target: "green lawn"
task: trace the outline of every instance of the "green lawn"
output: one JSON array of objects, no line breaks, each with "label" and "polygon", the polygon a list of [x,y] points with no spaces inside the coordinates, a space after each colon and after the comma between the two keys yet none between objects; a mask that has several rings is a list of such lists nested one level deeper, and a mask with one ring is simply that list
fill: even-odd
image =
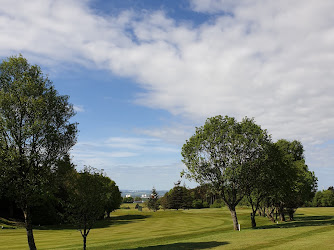
[{"label": "green lawn", "polygon": [[[276,224],[271,223],[265,218],[257,217],[258,229],[250,229],[249,209],[245,208],[236,209],[241,227],[241,232],[234,231],[230,214],[227,209],[210,209],[151,212],[145,209],[141,213],[131,207],[131,209],[121,209],[114,212],[110,220],[99,223],[98,228],[93,228],[88,237],[88,249],[211,249],[313,249],[334,249],[334,208],[301,208],[296,211],[296,221]],[[68,229],[62,229],[58,227],[47,227],[34,230],[36,244],[38,249],[82,249],[82,238],[78,230]],[[12,225],[7,221],[0,220],[0,226],[4,225],[6,229],[0,229],[0,249],[27,249],[27,242],[24,228],[12,229],[18,225]]]}]

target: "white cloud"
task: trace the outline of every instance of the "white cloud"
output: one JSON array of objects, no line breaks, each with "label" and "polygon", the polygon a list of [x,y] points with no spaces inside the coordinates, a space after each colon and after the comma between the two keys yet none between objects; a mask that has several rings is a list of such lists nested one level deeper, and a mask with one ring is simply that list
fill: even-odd
[{"label": "white cloud", "polygon": [[85,112],[85,110],[83,106],[81,105],[73,105],[73,108],[75,112]]},{"label": "white cloud", "polygon": [[98,16],[87,7],[86,2],[73,1],[3,1],[0,9],[1,13],[0,26],[2,33],[0,44],[0,55],[10,52],[21,52],[34,56],[46,57],[56,62],[69,61],[86,64],[93,63],[102,68],[108,68],[116,74],[133,77],[148,92],[137,97],[137,103],[151,107],[165,109],[173,114],[182,115],[196,121],[200,121],[209,116],[220,114],[240,117],[247,116],[253,117],[277,138],[297,138],[310,143],[334,138],[333,127],[334,86],[332,82],[334,72],[331,67],[334,63],[334,35],[332,10],[334,6],[334,1],[242,1],[237,3],[229,1],[192,1],[192,6],[198,11],[208,11],[221,6],[233,12],[233,16],[217,15],[215,20],[197,27],[179,23],[167,17],[162,11],[142,14],[127,11],[115,16]]},{"label": "white cloud", "polygon": [[[18,1],[6,0],[0,4],[0,28],[2,32],[0,42],[0,56],[21,52],[29,57],[51,63],[73,62],[111,70],[115,74],[134,78],[147,92],[138,96],[137,103],[153,108],[165,109],[173,114],[182,116],[196,123],[201,123],[207,117],[219,114],[234,116],[239,119],[244,116],[253,117],[276,138],[298,139],[307,144],[317,144],[334,139],[334,80],[334,43],[333,14],[334,4],[332,0],[312,1],[274,1],[260,0],[252,1],[194,0],[190,2],[193,9],[199,12],[216,13],[213,19],[198,26],[178,22],[168,17],[161,11],[141,13],[126,11],[113,16],[99,16],[89,8],[86,1],[72,0],[46,1]],[[148,146],[135,143],[113,141],[108,146],[120,145],[131,147]],[[166,138],[167,131],[142,131],[158,138]],[[229,15],[222,15],[229,11]]]},{"label": "white cloud", "polygon": [[174,124],[176,125],[167,126],[159,128],[137,129],[135,129],[135,132],[139,134],[146,135],[152,137],[161,139],[161,140],[170,144],[176,145],[180,148],[185,142],[186,138],[187,139],[195,133],[195,129],[194,126],[190,126],[179,124]]}]

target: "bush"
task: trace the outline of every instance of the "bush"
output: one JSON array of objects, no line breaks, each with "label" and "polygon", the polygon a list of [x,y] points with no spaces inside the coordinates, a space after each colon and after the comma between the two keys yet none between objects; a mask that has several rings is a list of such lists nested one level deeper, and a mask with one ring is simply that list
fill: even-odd
[{"label": "bush", "polygon": [[216,199],[212,205],[210,205],[210,208],[220,208],[224,206],[223,201],[221,199],[217,199],[217,201]]},{"label": "bush", "polygon": [[198,209],[203,208],[203,204],[201,200],[194,200],[192,203],[192,207],[196,209]]}]

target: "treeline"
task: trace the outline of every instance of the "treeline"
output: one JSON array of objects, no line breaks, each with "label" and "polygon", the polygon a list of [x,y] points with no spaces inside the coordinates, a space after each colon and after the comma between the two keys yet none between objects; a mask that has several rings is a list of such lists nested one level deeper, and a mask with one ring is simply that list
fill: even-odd
[{"label": "treeline", "polygon": [[333,186],[330,186],[327,190],[319,191],[316,193],[313,199],[312,206],[317,207],[334,207],[334,190]]},{"label": "treeline", "polygon": [[180,182],[176,182],[174,187],[162,197],[159,200],[160,206],[161,204],[162,209],[188,209],[193,208],[197,209],[202,208],[208,208],[210,204],[210,200],[212,200],[211,194],[208,186],[199,186],[195,188],[191,189],[186,188],[185,186],[180,186]]},{"label": "treeline", "polygon": [[[68,155],[62,159],[58,160],[53,169],[50,171],[48,181],[48,189],[31,208],[31,221],[35,225],[73,224],[78,226],[79,216],[79,212],[87,215],[90,212],[87,210],[93,210],[96,215],[96,219],[108,218],[111,212],[119,208],[122,202],[121,192],[115,182],[108,177],[102,172],[96,169],[89,167],[85,167],[82,171],[78,172],[70,160]],[[11,195],[11,181],[9,180],[7,184],[3,186],[0,198],[0,217],[9,218],[17,220],[25,220],[15,196]]]},{"label": "treeline", "polygon": [[[201,185],[194,188],[189,188],[180,185],[180,182],[177,182],[173,188],[167,192],[165,194],[163,197],[159,198],[158,203],[162,209],[190,209],[213,208],[220,208],[226,206],[220,195],[213,192],[209,185]],[[300,206],[307,207],[334,207],[334,190],[332,186],[325,190],[321,191],[317,191],[312,200],[311,197],[300,204]],[[268,208],[268,201],[264,201],[259,203],[258,215],[267,216],[266,211]],[[278,219],[276,215],[279,215],[279,211],[283,212],[284,214],[288,215],[288,209],[281,209],[280,206],[276,206],[272,214],[269,218],[275,215],[275,219]],[[251,207],[252,204],[249,201],[248,197],[245,196],[239,203],[238,206],[242,206]]]}]

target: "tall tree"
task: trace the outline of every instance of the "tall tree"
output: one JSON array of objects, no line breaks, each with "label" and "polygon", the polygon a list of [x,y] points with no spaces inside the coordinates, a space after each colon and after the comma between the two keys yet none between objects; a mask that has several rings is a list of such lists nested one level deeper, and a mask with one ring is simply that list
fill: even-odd
[{"label": "tall tree", "polygon": [[25,58],[21,56],[15,57],[15,56],[3,61],[0,65],[0,143],[2,155],[1,162],[1,171],[7,180],[7,189],[22,210],[24,215],[29,247],[31,249],[36,249],[31,220],[31,208],[40,202],[43,196],[47,194],[49,178],[52,168],[57,160],[67,154],[76,141],[77,128],[76,123],[71,123],[70,120],[75,114],[72,106],[68,101],[69,97],[58,94],[50,80],[45,76],[37,65],[30,65]]},{"label": "tall tree", "polygon": [[212,189],[219,193],[230,210],[235,230],[238,230],[238,221],[235,208],[245,194],[248,178],[246,178],[251,168],[257,160],[262,158],[265,145],[270,141],[270,138],[264,130],[254,123],[253,119],[245,118],[240,122],[231,117],[215,116],[217,117],[208,118],[202,127],[196,128],[196,132],[183,146],[182,151],[183,161],[187,168],[187,171],[183,173],[187,178],[191,178],[201,184],[210,184]]}]

